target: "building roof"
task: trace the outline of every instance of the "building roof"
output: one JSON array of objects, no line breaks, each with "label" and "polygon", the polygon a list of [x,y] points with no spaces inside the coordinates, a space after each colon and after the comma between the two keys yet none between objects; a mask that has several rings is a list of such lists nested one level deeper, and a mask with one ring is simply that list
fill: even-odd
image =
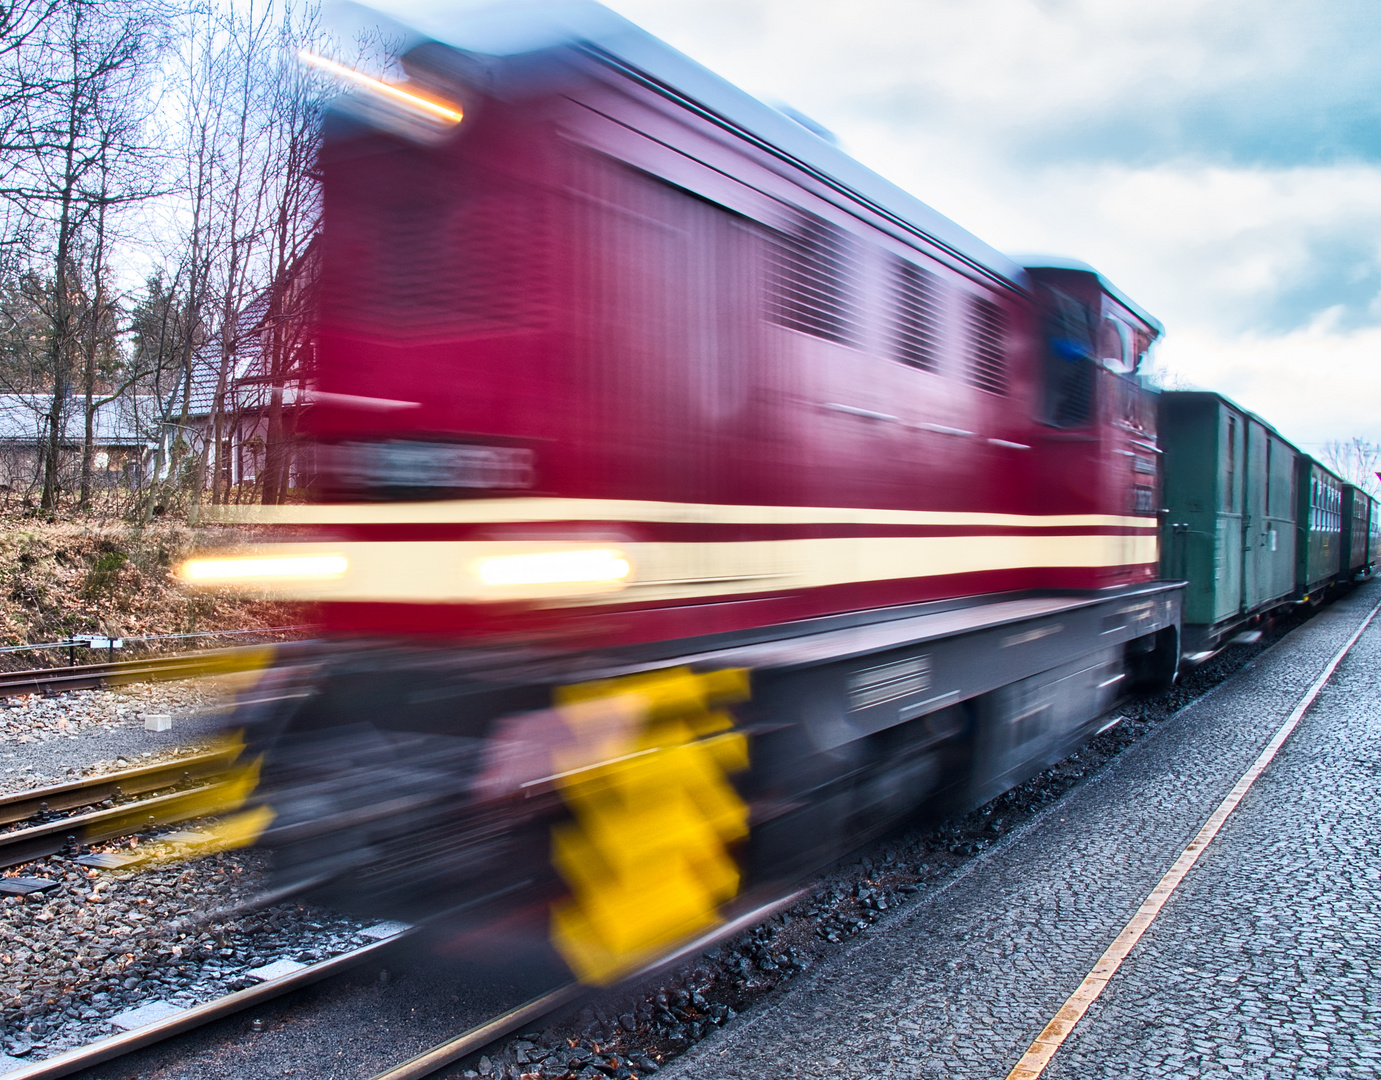
[{"label": "building roof", "polygon": [[[152,441],[160,411],[157,399],[149,395],[124,395],[97,407],[94,419],[95,444],[106,447],[146,445]],[[37,445],[48,430],[48,414],[52,401],[51,394],[0,394],[0,444],[16,444]],[[75,396],[69,399],[64,426],[64,443],[80,444],[84,438],[85,423],[83,398]]]},{"label": "building roof", "polygon": [[[265,367],[266,353],[259,340],[272,320],[271,302],[282,291],[305,283],[309,288],[318,270],[320,246],[315,236],[280,279],[256,294],[237,315],[235,331],[238,347],[228,374],[223,407],[230,413],[252,411],[265,407],[270,389]],[[221,363],[220,340],[212,338],[193,354],[188,416],[200,419],[211,415],[215,402]],[[302,380],[303,372],[292,370],[285,379],[285,402],[295,403],[294,389]],[[180,415],[183,386],[180,381],[170,394],[169,415]],[[293,308],[289,317],[304,317],[301,308]]]}]

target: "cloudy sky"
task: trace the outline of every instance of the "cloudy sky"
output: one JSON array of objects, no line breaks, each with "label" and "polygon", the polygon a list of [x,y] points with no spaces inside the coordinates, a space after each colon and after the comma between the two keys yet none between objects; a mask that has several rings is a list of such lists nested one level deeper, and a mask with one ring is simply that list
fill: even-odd
[{"label": "cloudy sky", "polygon": [[[1155,0],[629,0],[610,0],[616,10],[766,101],[785,102],[834,130],[851,154],[1003,251],[1072,255],[1092,263],[1167,325],[1155,364],[1169,385],[1218,389],[1261,414],[1314,453],[1326,440],[1359,436],[1381,443],[1381,5],[1373,0]],[[411,3],[385,2],[405,20]]]}]

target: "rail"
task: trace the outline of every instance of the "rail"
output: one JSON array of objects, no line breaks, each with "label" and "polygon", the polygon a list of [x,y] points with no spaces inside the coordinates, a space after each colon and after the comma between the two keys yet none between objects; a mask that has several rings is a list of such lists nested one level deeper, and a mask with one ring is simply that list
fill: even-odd
[{"label": "rail", "polygon": [[[0,868],[18,865],[66,851],[75,845],[99,843],[147,828],[151,817],[160,824],[169,824],[205,815],[239,751],[226,749],[27,791],[0,796],[0,826],[33,821],[25,826],[0,833]],[[48,821],[48,816],[109,802],[116,804]],[[139,794],[152,797],[123,801]]]},{"label": "rail", "polygon": [[265,666],[272,658],[274,645],[243,646],[158,657],[108,661],[81,665],[0,672],[0,697],[10,697],[33,693],[49,693],[62,690],[89,689],[138,681],[185,678],[253,670]]},{"label": "rail", "polygon": [[80,648],[107,652],[109,661],[114,662],[114,650],[122,650],[132,645],[149,645],[154,643],[195,640],[210,638],[257,637],[266,635],[299,633],[308,627],[300,625],[219,631],[206,631],[171,634],[113,637],[103,634],[78,634],[56,641],[0,646],[0,654],[38,651],[67,650],[70,667],[75,665],[75,649]]}]

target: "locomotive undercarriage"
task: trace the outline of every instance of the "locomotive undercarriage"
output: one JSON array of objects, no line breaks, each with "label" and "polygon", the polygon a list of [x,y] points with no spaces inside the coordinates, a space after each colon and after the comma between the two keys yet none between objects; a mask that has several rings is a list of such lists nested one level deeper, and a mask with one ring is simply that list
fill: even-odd
[{"label": "locomotive undercarriage", "polygon": [[[273,852],[278,886],[360,914],[436,924],[451,947],[471,958],[552,963],[552,910],[570,894],[571,866],[554,866],[555,837],[579,815],[568,776],[610,765],[588,754],[571,770],[560,686],[594,687],[586,711],[618,713],[617,694],[601,700],[597,687],[674,671],[747,670],[746,695],[726,708],[706,708],[703,717],[726,717],[690,740],[699,745],[745,735],[748,768],[724,776],[745,807],[746,835],[725,834],[724,849],[740,874],[730,891],[756,897],[779,890],[918,810],[949,811],[985,801],[1068,753],[1091,733],[1133,682],[1174,676],[1179,604],[1178,587],[1155,585],[1098,597],[1022,599],[1005,613],[992,603],[928,613],[904,620],[700,652],[677,665],[607,656],[552,662],[513,655],[410,648],[398,643],[323,647],[269,671],[236,712],[250,753],[264,755],[258,800],[275,814],[260,842]],[[913,633],[929,621],[938,635],[872,650],[865,646]],[[865,649],[828,659],[831,632]],[[655,847],[639,874],[666,874]],[[595,845],[589,858],[619,857]],[[630,848],[648,844],[646,836],[629,835]]]}]

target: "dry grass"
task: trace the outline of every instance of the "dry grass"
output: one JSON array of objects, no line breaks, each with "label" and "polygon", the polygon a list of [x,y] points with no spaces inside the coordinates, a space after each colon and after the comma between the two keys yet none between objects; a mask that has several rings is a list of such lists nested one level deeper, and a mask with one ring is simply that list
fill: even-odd
[{"label": "dry grass", "polygon": [[[173,567],[198,544],[225,542],[225,529],[198,530],[164,519],[143,526],[111,521],[47,522],[16,516],[0,518],[0,644],[9,645],[58,640],[72,634],[104,634],[124,638],[296,624],[302,618],[293,605],[194,592],[183,587],[172,575]],[[0,670],[33,667],[62,661],[53,653],[0,653]]]}]

